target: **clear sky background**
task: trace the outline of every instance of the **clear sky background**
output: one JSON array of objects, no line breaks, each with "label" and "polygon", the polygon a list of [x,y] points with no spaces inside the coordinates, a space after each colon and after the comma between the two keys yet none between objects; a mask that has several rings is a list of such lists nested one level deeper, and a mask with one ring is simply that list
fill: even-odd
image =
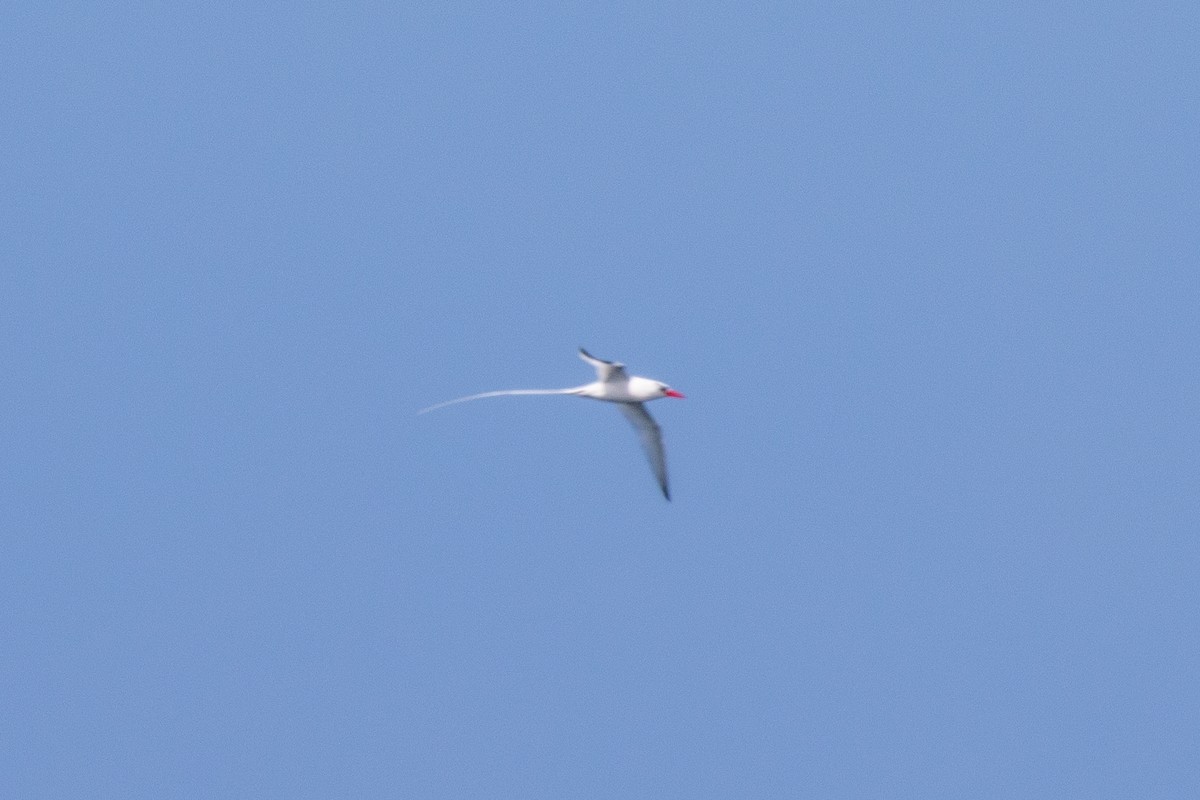
[{"label": "clear sky background", "polygon": [[[556,4],[252,3],[28,4],[3,11],[0,137],[0,520],[0,795],[7,798],[869,798],[1194,798],[1200,793],[1200,358],[1200,14],[1195,3]],[[572,398],[499,398],[416,417],[417,408],[460,395],[501,388],[572,386],[592,379],[578,345],[687,393],[651,406],[666,433],[674,502],[660,497],[630,428],[613,408]]]}]

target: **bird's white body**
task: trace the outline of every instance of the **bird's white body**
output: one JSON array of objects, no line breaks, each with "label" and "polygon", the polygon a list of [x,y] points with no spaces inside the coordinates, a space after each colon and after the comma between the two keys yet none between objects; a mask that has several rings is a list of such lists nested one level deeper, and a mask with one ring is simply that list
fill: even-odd
[{"label": "bird's white body", "polygon": [[624,381],[597,381],[577,388],[574,392],[581,396],[608,402],[625,403],[640,403],[664,397],[661,382],[637,376],[630,376]]},{"label": "bird's white body", "polygon": [[495,391],[459,398],[422,409],[421,414],[450,405],[488,397],[518,395],[572,395],[619,404],[619,409],[636,428],[664,497],[670,499],[661,429],[645,409],[643,403],[664,397],[682,398],[683,395],[662,382],[638,376],[627,376],[623,364],[596,359],[580,347],[579,356],[596,369],[598,380],[575,388],[543,390],[539,389],[524,389]]}]

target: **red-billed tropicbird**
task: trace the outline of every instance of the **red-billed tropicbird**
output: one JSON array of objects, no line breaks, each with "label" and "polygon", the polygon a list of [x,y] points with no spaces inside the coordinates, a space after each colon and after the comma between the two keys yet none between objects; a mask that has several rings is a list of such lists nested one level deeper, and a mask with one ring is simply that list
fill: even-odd
[{"label": "red-billed tropicbird", "polygon": [[490,397],[513,395],[574,395],[614,403],[636,429],[655,476],[665,498],[670,500],[665,455],[660,428],[644,407],[645,402],[665,397],[684,398],[683,394],[656,380],[627,374],[623,364],[596,358],[580,347],[580,358],[593,366],[597,373],[597,381],[579,387],[560,389],[523,389],[492,391],[451,400],[422,409],[421,414],[458,403]]}]

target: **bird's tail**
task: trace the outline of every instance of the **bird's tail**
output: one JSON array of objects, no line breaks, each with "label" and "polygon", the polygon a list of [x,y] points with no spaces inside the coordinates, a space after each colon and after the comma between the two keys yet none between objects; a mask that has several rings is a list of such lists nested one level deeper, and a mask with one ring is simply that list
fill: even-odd
[{"label": "bird's tail", "polygon": [[456,404],[491,397],[517,395],[555,395],[580,394],[580,387],[562,389],[523,389],[492,391],[459,398],[447,401],[424,408],[417,412],[418,415]]}]

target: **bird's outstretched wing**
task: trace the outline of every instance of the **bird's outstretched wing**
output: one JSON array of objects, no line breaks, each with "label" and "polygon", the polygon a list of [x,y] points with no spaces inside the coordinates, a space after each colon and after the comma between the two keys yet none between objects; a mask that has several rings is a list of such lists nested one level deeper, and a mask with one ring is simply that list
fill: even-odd
[{"label": "bird's outstretched wing", "polygon": [[624,381],[629,380],[623,363],[606,361],[593,356],[580,346],[579,353],[581,359],[593,366],[596,370],[599,381],[604,382]]},{"label": "bird's outstretched wing", "polygon": [[618,403],[619,409],[634,426],[637,431],[643,448],[665,499],[670,500],[665,454],[660,427],[649,414],[642,403]]},{"label": "bird's outstretched wing", "polygon": [[569,388],[565,389],[525,389],[493,391],[454,399],[421,409],[417,414],[422,414],[451,405],[474,400],[491,397],[514,395],[547,395],[578,394],[578,388]]}]

